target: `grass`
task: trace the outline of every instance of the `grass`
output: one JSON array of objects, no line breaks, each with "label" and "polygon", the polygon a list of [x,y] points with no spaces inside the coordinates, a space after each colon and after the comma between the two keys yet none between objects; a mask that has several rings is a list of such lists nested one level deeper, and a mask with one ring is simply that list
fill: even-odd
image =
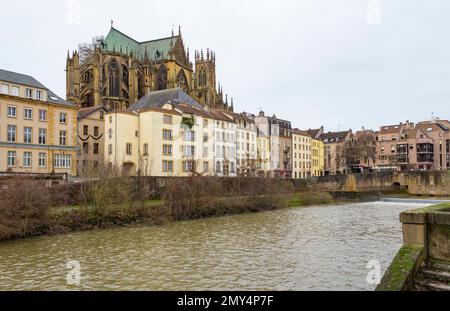
[{"label": "grass", "polygon": [[320,192],[316,193],[297,193],[292,196],[288,203],[288,207],[296,207],[312,205],[329,204],[335,203],[335,201],[329,193],[325,192]]},{"label": "grass", "polygon": [[[64,206],[52,208],[50,208],[50,214],[57,214],[66,213],[77,212],[86,209],[87,211],[91,211],[95,208],[91,205],[86,205],[88,206],[80,205],[73,205],[71,206]],[[159,199],[155,199],[157,200],[148,200],[144,202],[144,207],[152,207],[159,206],[164,204],[164,201]],[[122,203],[114,205],[109,206],[110,209],[115,210],[125,210],[129,209],[130,205],[129,201],[124,203]]]}]

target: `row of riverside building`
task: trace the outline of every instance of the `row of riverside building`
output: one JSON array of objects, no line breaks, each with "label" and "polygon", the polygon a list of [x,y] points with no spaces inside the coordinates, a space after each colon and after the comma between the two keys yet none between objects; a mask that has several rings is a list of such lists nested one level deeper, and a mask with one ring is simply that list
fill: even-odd
[{"label": "row of riverside building", "polygon": [[323,128],[304,130],[293,128],[290,121],[280,119],[275,116],[266,116],[263,111],[256,115],[212,108],[200,104],[181,89],[177,88],[151,92],[126,109],[111,111],[102,106],[82,108],[59,97],[35,79],[29,76],[0,69],[0,173],[7,176],[24,174],[53,176],[62,178],[83,176],[83,172],[104,165],[116,166],[124,175],[165,176],[188,176],[195,174],[206,176],[265,176],[300,179],[330,175],[376,171],[450,170],[450,121],[437,119],[415,123],[409,122],[380,127],[378,131],[362,129],[358,131],[325,132]]}]

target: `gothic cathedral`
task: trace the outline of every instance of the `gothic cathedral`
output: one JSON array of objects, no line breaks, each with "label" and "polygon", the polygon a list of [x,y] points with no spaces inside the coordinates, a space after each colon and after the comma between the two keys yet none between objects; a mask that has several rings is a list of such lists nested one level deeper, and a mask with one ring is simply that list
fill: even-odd
[{"label": "gothic cathedral", "polygon": [[179,87],[200,103],[211,108],[233,111],[233,99],[230,105],[220,86],[216,90],[215,53],[207,50],[205,54],[201,51],[195,51],[195,66],[190,60],[189,51],[185,49],[180,29],[176,37],[173,32],[170,37],[144,42],[139,42],[129,37],[116,29],[112,27],[106,38],[101,40],[85,53],[76,51],[67,56],[66,74],[67,100],[75,103],[80,107],[89,107],[103,105],[107,110],[125,109],[150,92]]}]

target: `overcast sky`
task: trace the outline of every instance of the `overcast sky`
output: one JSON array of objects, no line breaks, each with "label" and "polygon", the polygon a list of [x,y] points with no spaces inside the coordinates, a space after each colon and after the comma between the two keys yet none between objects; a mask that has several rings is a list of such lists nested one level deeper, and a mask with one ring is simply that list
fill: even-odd
[{"label": "overcast sky", "polygon": [[[144,41],[169,36],[173,25],[176,31],[181,24],[185,45],[191,49],[210,48],[216,52],[218,78],[227,93],[235,99],[235,110],[257,113],[261,107],[268,114],[291,120],[295,127],[306,129],[324,125],[327,130],[370,128],[377,129],[379,125],[394,124],[406,120],[417,121],[431,118],[432,113],[443,118],[450,118],[450,42],[448,32],[450,28],[450,0],[257,0],[200,0],[178,1],[130,0],[126,1],[52,0],[27,1],[23,0],[2,0],[0,14],[1,45],[0,52],[0,68],[32,75],[59,95],[65,97],[65,62],[68,49],[75,50],[80,42],[90,42],[92,36],[107,35],[112,19],[116,28],[139,41]],[[78,17],[77,2],[81,8]]]}]

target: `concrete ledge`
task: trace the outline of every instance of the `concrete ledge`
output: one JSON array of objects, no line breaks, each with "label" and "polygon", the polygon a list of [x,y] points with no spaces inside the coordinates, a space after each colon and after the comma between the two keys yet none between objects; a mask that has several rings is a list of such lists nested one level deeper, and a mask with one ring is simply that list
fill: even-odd
[{"label": "concrete ledge", "polygon": [[405,244],[399,251],[384,276],[377,288],[376,291],[405,291],[412,290],[414,286],[414,277],[424,262],[425,258],[424,251],[424,247],[420,245]]}]

